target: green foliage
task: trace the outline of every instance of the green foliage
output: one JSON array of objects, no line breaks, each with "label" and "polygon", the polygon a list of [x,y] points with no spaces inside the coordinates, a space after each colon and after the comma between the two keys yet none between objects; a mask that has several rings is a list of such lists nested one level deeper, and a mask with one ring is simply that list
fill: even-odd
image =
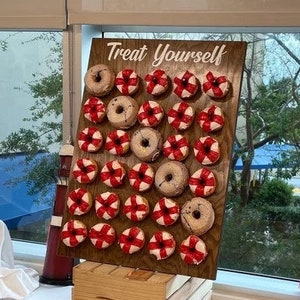
[{"label": "green foliage", "polygon": [[275,221],[286,222],[291,222],[295,224],[300,224],[300,207],[295,207],[289,206],[285,207],[279,206],[271,206],[273,207],[268,207],[266,210],[266,214],[270,221],[275,222]]}]

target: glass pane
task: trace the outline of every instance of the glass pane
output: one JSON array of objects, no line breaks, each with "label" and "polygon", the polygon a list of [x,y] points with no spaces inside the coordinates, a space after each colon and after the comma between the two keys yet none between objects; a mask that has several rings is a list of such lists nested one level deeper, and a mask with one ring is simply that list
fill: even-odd
[{"label": "glass pane", "polygon": [[241,99],[237,126],[229,187],[219,262],[219,267],[236,270],[298,279],[300,272],[300,176],[299,172],[300,166],[299,143],[300,137],[299,124],[300,116],[299,101],[300,93],[299,89],[300,79],[300,35],[296,33],[210,33],[116,32],[105,32],[104,37],[111,38],[201,40],[242,40],[248,42],[247,56],[244,71]]},{"label": "glass pane", "polygon": [[1,105],[0,116],[0,166],[1,170],[0,189],[0,217],[7,225],[13,238],[42,242],[46,241],[49,219],[52,213],[52,206],[55,190],[59,144],[61,140],[62,102],[62,32],[8,32],[0,32],[0,85],[1,89],[0,100]]}]

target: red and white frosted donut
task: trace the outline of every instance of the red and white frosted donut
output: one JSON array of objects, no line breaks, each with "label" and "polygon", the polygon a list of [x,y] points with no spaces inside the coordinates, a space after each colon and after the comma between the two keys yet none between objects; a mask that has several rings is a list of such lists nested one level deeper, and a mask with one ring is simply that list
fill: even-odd
[{"label": "red and white frosted donut", "polygon": [[205,76],[204,83],[203,81],[202,88],[203,92],[212,98],[222,98],[226,96],[229,90],[230,86],[230,84],[226,76],[221,75],[216,72],[214,73],[213,74],[210,70]]},{"label": "red and white frosted donut", "polygon": [[130,136],[127,131],[121,130],[114,130],[110,132],[109,132],[107,136],[105,146],[105,150],[109,152],[111,154],[119,156],[122,156],[128,152],[130,145]]},{"label": "red and white frosted donut", "polygon": [[168,88],[168,80],[167,75],[164,70],[158,69],[150,73],[145,76],[146,88],[147,93],[156,96],[163,94]]},{"label": "red and white frosted donut", "polygon": [[223,112],[221,108],[215,105],[210,105],[212,106],[207,107],[201,111],[198,115],[196,119],[197,122],[204,131],[209,133],[217,131],[223,128],[223,127],[225,120]]},{"label": "red and white frosted donut", "polygon": [[197,236],[195,235],[189,235],[181,244],[179,248],[180,256],[182,260],[186,263],[190,265],[199,265],[206,257],[208,253],[204,241]]},{"label": "red and white frosted donut", "polygon": [[178,220],[180,211],[180,207],[179,206],[176,202],[169,198],[163,197],[155,204],[152,215],[153,219],[160,225],[164,226],[168,226],[172,225]]},{"label": "red and white frosted donut", "polygon": [[105,184],[110,187],[117,187],[123,184],[124,176],[125,178],[126,173],[125,169],[122,163],[116,160],[112,160],[112,161],[107,162],[102,169],[100,173],[100,181],[101,181]]},{"label": "red and white frosted donut", "polygon": [[98,167],[96,161],[92,159],[88,158],[81,158],[77,160],[77,161],[74,165],[72,174],[75,179],[80,183],[87,184],[93,182],[96,177],[98,173]]},{"label": "red and white frosted donut", "polygon": [[62,241],[66,246],[71,247],[75,247],[81,243],[86,239],[88,232],[87,234],[87,229],[84,223],[78,220],[70,220],[64,224],[60,235]]},{"label": "red and white frosted donut", "polygon": [[210,136],[205,136],[207,137],[201,137],[196,140],[194,146],[194,153],[197,160],[199,162],[203,165],[209,165],[213,164],[219,160],[220,156],[220,147],[218,141]]},{"label": "red and white frosted donut", "polygon": [[123,208],[123,212],[129,220],[134,221],[141,221],[145,219],[149,213],[149,206],[148,201],[146,198],[139,195],[130,195],[132,196],[128,197],[124,204]]},{"label": "red and white frosted donut", "polygon": [[112,245],[114,242],[116,238],[116,234],[115,230],[110,224],[104,223],[98,223],[91,227],[88,233],[88,236],[93,245],[98,249],[105,249]]},{"label": "red and white frosted donut", "polygon": [[136,190],[140,192],[142,192],[146,191],[150,189],[154,181],[154,171],[152,167],[149,164],[145,163],[138,163],[131,168],[128,173],[129,182],[132,187]]},{"label": "red and white frosted donut", "polygon": [[190,189],[194,194],[197,197],[206,197],[210,195],[215,191],[216,185],[216,180],[213,172],[206,168],[202,168],[193,173],[189,180],[189,185]]},{"label": "red and white frosted donut", "polygon": [[77,189],[70,191],[67,200],[67,206],[70,213],[74,215],[82,215],[87,213],[91,209],[92,203],[92,197],[89,191],[84,188],[77,188]]},{"label": "red and white frosted donut", "polygon": [[89,97],[91,98],[87,99],[83,106],[83,114],[86,119],[93,123],[101,123],[104,118],[106,114],[106,108],[104,103],[97,97]]},{"label": "red and white frosted donut", "polygon": [[103,142],[103,138],[101,132],[95,127],[87,127],[79,133],[78,140],[78,145],[81,150],[88,152],[97,152],[101,147]]},{"label": "red and white frosted donut", "polygon": [[187,70],[185,71],[180,73],[175,77],[173,81],[174,83],[174,93],[179,97],[183,99],[191,98],[191,97],[195,95],[198,89],[198,83],[196,78],[194,74]]},{"label": "red and white frosted donut", "polygon": [[114,218],[118,215],[120,206],[120,201],[119,197],[116,193],[110,192],[105,192],[98,195],[96,196],[95,201],[95,208],[96,214],[98,218],[102,218],[106,220],[109,220]]},{"label": "red and white frosted donut", "polygon": [[148,244],[149,253],[155,256],[157,260],[163,260],[169,257],[174,253],[176,245],[176,242],[173,236],[173,235],[168,232],[164,231],[156,231],[150,239],[149,243]]},{"label": "red and white frosted donut", "polygon": [[124,69],[118,73],[115,79],[115,84],[118,90],[124,95],[131,95],[138,91],[139,85],[139,78],[135,71],[131,69]]},{"label": "red and white frosted donut", "polygon": [[132,254],[142,249],[145,243],[145,236],[144,232],[141,228],[137,227],[132,227],[124,230],[120,235],[118,239],[118,242],[121,249],[125,254]]},{"label": "red and white frosted donut", "polygon": [[154,127],[158,125],[161,121],[164,115],[164,111],[161,105],[155,101],[146,101],[140,106],[137,117],[139,123],[144,126],[149,127]]},{"label": "red and white frosted donut", "polygon": [[189,143],[187,138],[180,134],[175,134],[177,135],[172,135],[167,138],[163,145],[162,150],[164,156],[171,160],[181,161],[183,160],[188,156],[189,152]]},{"label": "red and white frosted donut", "polygon": [[178,130],[184,130],[190,127],[193,121],[194,117],[194,109],[188,103],[184,102],[178,102],[168,111],[167,115],[168,119],[168,123],[174,128]]}]

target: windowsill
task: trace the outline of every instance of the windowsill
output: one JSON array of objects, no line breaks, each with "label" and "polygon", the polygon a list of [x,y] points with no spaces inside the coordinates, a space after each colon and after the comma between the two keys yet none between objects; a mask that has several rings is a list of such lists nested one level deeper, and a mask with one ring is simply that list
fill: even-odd
[{"label": "windowsill", "polygon": [[[241,273],[222,270],[218,270],[217,278],[213,283],[213,299],[230,299],[231,298],[226,298],[226,295],[237,295],[241,297],[241,295],[248,297],[243,299],[266,299],[279,300],[283,299],[288,300],[295,300],[300,299],[300,292],[299,283],[295,281],[284,279],[279,279],[267,277]],[[13,245],[15,254],[15,263],[18,264],[35,269],[41,274],[43,271],[43,265],[46,252],[46,246],[42,244],[37,244],[18,241],[13,241]],[[222,297],[218,298],[218,295],[222,295]]]}]

